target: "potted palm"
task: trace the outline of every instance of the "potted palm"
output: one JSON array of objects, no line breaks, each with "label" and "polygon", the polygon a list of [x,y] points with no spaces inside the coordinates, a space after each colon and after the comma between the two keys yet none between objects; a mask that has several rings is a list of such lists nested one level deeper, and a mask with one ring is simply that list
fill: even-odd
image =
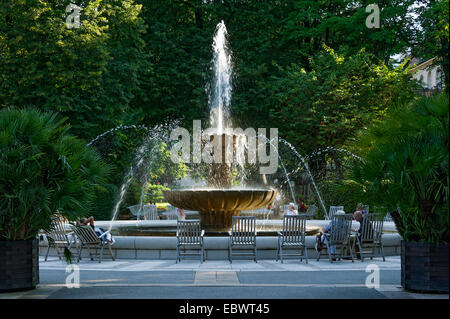
[{"label": "potted palm", "polygon": [[48,230],[51,222],[51,216],[57,211],[70,221],[88,214],[95,190],[102,186],[109,169],[101,160],[97,153],[82,141],[68,134],[69,127],[65,119],[51,113],[43,113],[34,109],[22,109],[7,108],[0,111],[0,291],[6,291],[35,288],[39,280],[38,251],[38,234],[41,229]]},{"label": "potted palm", "polygon": [[360,182],[367,196],[375,205],[388,206],[398,230],[403,239],[401,252],[402,270],[402,286],[408,290],[436,292],[448,292],[449,279],[448,274],[449,211],[448,202],[449,187],[448,164],[449,158],[448,139],[449,103],[448,94],[419,99],[408,105],[393,109],[384,120],[374,125],[363,133],[358,144],[359,150],[364,156],[364,161],[355,164],[352,171],[353,178]]}]

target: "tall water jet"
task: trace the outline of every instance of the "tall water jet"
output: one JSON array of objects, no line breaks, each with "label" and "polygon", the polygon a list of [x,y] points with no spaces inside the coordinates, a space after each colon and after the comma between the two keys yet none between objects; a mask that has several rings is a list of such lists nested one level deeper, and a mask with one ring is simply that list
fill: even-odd
[{"label": "tall water jet", "polygon": [[226,148],[227,143],[231,137],[234,147],[236,144],[236,136],[226,136],[229,134],[223,130],[231,126],[230,119],[230,112],[229,108],[231,100],[232,88],[231,80],[232,78],[231,52],[228,45],[227,39],[228,33],[225,25],[222,20],[216,27],[216,31],[213,40],[213,58],[212,62],[213,74],[212,86],[209,96],[210,124],[214,131],[214,134],[210,136],[210,140],[205,142],[212,143],[211,155],[214,156],[214,149],[220,148],[222,153],[220,163],[212,163],[210,167],[210,172],[208,180],[209,187],[224,188],[231,188],[232,184],[231,172],[231,164],[227,162],[226,157],[232,155],[233,151]]},{"label": "tall water jet", "polygon": [[217,134],[222,134],[224,129],[231,126],[230,119],[230,107],[232,92],[232,74],[231,51],[229,47],[227,39],[228,35],[226,27],[222,20],[217,26],[213,41],[213,58],[212,62],[213,74],[214,75],[209,96],[210,117],[211,127],[217,129]]}]

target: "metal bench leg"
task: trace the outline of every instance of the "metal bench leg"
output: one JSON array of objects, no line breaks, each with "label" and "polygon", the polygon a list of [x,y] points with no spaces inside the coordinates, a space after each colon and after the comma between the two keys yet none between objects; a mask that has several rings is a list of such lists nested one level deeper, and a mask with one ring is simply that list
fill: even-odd
[{"label": "metal bench leg", "polygon": [[88,245],[88,249],[89,257],[92,259],[90,260],[94,260],[94,256],[93,258],[92,256],[91,250]]},{"label": "metal bench leg", "polygon": [[304,243],[303,248],[304,251],[306,264],[308,264],[308,257],[307,248],[305,244]]},{"label": "metal bench leg", "polygon": [[50,244],[48,244],[47,250],[45,258],[45,261],[47,261],[47,259],[49,252],[50,248]]},{"label": "metal bench leg", "polygon": [[204,242],[202,242],[202,248],[203,254],[202,252],[203,256],[203,261],[206,261],[206,252],[204,248]]},{"label": "metal bench leg", "polygon": [[361,259],[362,262],[364,262],[364,257],[361,243],[359,239],[360,238],[357,238],[358,242],[359,252]]},{"label": "metal bench leg", "polygon": [[279,259],[280,249],[280,238],[278,238],[277,250],[276,261],[277,263]]},{"label": "metal bench leg", "polygon": [[79,262],[81,258],[81,254],[83,246],[84,245],[80,244],[78,254],[77,262]]},{"label": "metal bench leg", "polygon": [[200,253],[200,259],[202,265],[203,262],[203,246],[201,246]]},{"label": "metal bench leg", "polygon": [[114,256],[110,245],[108,245],[109,250],[113,261],[115,261],[115,257]]},{"label": "metal bench leg", "polygon": [[385,262],[384,248],[382,242],[380,242],[381,254],[382,254],[383,262]]},{"label": "metal bench leg", "polygon": [[103,242],[102,244],[99,256],[99,262],[100,264],[102,259],[103,253],[103,252],[105,244]]},{"label": "metal bench leg", "polygon": [[373,242],[372,247],[371,253],[370,260],[374,260],[373,259],[376,255],[376,247],[377,249],[376,245],[377,246],[375,242]]},{"label": "metal bench leg", "polygon": [[178,263],[179,257],[179,247],[177,243],[176,250],[176,263]]},{"label": "metal bench leg", "polygon": [[351,245],[350,247],[350,253],[352,262],[354,262],[353,251]]},{"label": "metal bench leg", "polygon": [[282,245],[281,243],[279,248],[280,250],[280,258],[282,265],[284,262],[283,256],[284,258],[283,254],[283,250]]}]

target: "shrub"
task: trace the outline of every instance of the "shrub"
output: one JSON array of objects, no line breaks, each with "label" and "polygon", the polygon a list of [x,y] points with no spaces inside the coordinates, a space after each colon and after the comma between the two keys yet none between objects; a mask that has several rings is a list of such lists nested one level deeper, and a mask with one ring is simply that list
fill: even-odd
[{"label": "shrub", "polygon": [[344,206],[345,213],[353,213],[355,210],[358,204],[362,202],[366,197],[364,193],[364,189],[362,185],[355,181],[350,179],[328,179],[319,183],[318,187],[322,197],[327,209],[331,206]]},{"label": "shrub", "polygon": [[83,141],[67,133],[70,128],[65,119],[54,113],[44,113],[34,109],[22,109],[7,108],[0,111],[0,240],[22,240],[34,238],[41,229],[49,229],[51,215],[57,212],[71,220],[90,214],[91,202],[95,191],[102,189],[105,178],[109,171],[109,167],[102,162],[98,154]]},{"label": "shrub", "polygon": [[367,195],[371,195],[371,201],[378,206],[387,206],[390,210],[400,212],[393,214],[398,230],[404,239],[408,241],[435,242],[448,242],[449,233],[448,202],[448,187],[449,183],[448,170],[449,149],[448,140],[449,102],[448,96],[443,95],[423,98],[403,107],[393,109],[385,120],[372,126],[361,137],[358,147],[365,153],[363,162],[355,165],[352,171],[353,178],[363,185]]}]

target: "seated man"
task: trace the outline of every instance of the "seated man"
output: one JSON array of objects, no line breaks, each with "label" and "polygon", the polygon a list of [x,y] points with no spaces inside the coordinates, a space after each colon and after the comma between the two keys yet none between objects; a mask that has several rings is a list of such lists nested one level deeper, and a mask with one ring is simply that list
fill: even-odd
[{"label": "seated man", "polygon": [[[323,248],[323,244],[321,243],[325,243],[327,242],[327,238],[324,233],[329,233],[331,230],[333,226],[333,220],[329,222],[329,223],[324,230],[320,235],[317,235],[316,243],[315,247],[316,251],[320,252]],[[336,247],[334,246],[330,246],[329,248],[332,255],[336,255]],[[345,211],[340,210],[335,213],[335,215],[345,215]],[[335,258],[333,258],[334,262]]]}]

